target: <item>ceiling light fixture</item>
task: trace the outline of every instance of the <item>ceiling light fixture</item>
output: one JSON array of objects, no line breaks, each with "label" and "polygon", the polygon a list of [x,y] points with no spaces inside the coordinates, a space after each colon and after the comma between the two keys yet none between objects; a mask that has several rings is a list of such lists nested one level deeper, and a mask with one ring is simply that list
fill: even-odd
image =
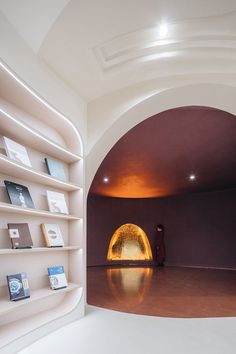
[{"label": "ceiling light fixture", "polygon": [[196,180],[196,175],[192,174],[189,176],[190,181],[191,180],[192,181]]},{"label": "ceiling light fixture", "polygon": [[167,23],[161,23],[158,28],[158,32],[160,37],[163,38],[167,36],[168,32],[168,27]]},{"label": "ceiling light fixture", "polygon": [[103,180],[104,183],[108,183],[109,182],[109,178],[108,177],[104,177]]}]

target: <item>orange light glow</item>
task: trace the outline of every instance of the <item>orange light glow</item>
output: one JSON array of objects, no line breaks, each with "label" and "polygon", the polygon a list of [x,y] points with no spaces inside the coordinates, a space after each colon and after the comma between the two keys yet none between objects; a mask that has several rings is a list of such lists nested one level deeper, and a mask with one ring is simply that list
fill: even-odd
[{"label": "orange light glow", "polygon": [[138,304],[142,303],[149,289],[152,277],[153,272],[153,268],[142,268],[144,267],[136,268],[126,268],[111,269],[107,269],[107,273],[108,283],[112,293],[116,300],[124,305],[128,308],[131,308],[138,305]]},{"label": "orange light glow", "polygon": [[116,230],[112,237],[110,242],[107,256],[107,260],[153,260],[152,253],[148,238],[146,234],[139,226],[132,224],[124,224]]}]

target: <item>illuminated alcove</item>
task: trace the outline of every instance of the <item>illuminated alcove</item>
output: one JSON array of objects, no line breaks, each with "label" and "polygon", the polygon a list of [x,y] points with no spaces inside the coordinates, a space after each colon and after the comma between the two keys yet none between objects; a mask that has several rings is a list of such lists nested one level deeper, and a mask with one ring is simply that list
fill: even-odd
[{"label": "illuminated alcove", "polygon": [[138,226],[134,224],[125,224],[121,226],[116,230],[111,239],[108,250],[107,257],[107,261],[128,260],[153,260],[150,244],[147,236],[145,232]]}]

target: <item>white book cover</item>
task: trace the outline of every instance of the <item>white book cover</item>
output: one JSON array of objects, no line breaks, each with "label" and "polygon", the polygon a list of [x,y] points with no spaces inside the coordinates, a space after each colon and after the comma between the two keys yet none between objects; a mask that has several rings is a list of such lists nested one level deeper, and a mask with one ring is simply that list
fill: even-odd
[{"label": "white book cover", "polygon": [[55,290],[57,289],[66,288],[68,285],[66,277],[63,266],[54,266],[48,268],[48,272],[50,283],[51,289]]},{"label": "white book cover", "polygon": [[64,241],[58,224],[42,224],[41,226],[46,242],[48,247],[59,247],[64,246]]},{"label": "white book cover", "polygon": [[6,137],[3,137],[7,154],[8,157],[18,162],[26,165],[32,168],[26,148],[20,144]]},{"label": "white book cover", "polygon": [[47,196],[48,204],[50,212],[56,213],[67,214],[67,215],[69,214],[64,194],[52,191],[47,191]]}]

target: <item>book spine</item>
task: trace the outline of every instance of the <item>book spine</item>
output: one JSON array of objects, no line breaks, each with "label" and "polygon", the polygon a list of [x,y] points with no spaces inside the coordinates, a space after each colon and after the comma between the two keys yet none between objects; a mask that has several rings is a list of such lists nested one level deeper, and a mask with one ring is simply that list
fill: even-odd
[{"label": "book spine", "polygon": [[47,247],[51,247],[48,239],[46,228],[44,224],[39,225],[41,226],[41,230],[45,241],[45,243]]},{"label": "book spine", "polygon": [[48,159],[46,158],[44,158],[46,164],[47,170],[49,175],[51,175],[50,168],[48,163]]},{"label": "book spine", "polygon": [[13,203],[11,197],[11,195],[8,188],[8,184],[9,182],[8,181],[4,181],[5,186],[9,200],[12,205]]},{"label": "book spine", "polygon": [[[10,237],[11,245],[12,245],[12,249],[13,249],[17,248],[15,247],[13,239]],[[10,225],[11,224],[7,224],[8,230],[9,233]]]},{"label": "book spine", "polygon": [[9,282],[10,279],[9,276],[6,276],[7,280],[7,284],[10,297],[10,300],[13,301],[13,297],[12,296],[10,287]]}]

